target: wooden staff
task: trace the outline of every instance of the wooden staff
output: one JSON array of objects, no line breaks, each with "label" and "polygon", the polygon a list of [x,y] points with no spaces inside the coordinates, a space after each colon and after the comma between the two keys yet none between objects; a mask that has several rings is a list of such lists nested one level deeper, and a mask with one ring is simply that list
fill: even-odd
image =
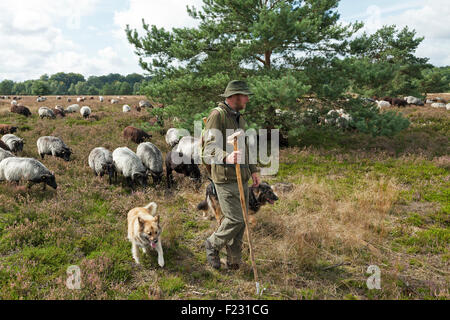
[{"label": "wooden staff", "polygon": [[[238,184],[239,191],[240,195],[240,200],[244,219],[247,231],[247,239],[249,244],[250,254],[254,276],[256,284],[256,292],[258,296],[260,293],[260,287],[258,274],[254,257],[253,249],[253,245],[251,236],[248,221],[248,217],[245,199],[245,195],[243,185],[240,168],[240,164],[236,162],[236,173]],[[238,151],[238,144],[237,135],[234,138],[234,151]]]}]

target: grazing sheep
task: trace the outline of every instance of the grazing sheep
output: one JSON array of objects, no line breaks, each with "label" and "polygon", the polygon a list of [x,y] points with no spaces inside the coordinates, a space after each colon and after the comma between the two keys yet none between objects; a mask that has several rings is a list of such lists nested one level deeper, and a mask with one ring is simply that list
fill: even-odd
[{"label": "grazing sheep", "polygon": [[8,133],[12,134],[17,131],[18,127],[5,124],[0,124],[0,134],[8,134]]},{"label": "grazing sheep", "polygon": [[47,98],[43,97],[39,97],[35,100],[38,102],[43,102],[47,100]]},{"label": "grazing sheep", "polygon": [[127,182],[130,187],[137,183],[144,187],[148,186],[147,185],[147,178],[146,169],[144,165],[137,155],[133,151],[126,147],[121,147],[114,150],[112,155],[116,173],[121,173],[125,177]]},{"label": "grazing sheep", "polygon": [[57,190],[57,186],[54,174],[47,169],[42,163],[35,159],[29,158],[22,158],[10,157],[0,162],[0,180],[13,181],[17,182],[23,180],[27,181],[32,184],[39,183],[43,183],[43,190],[48,185]]},{"label": "grazing sheep", "polygon": [[115,99],[111,99],[110,102],[112,104],[118,104],[119,101]]},{"label": "grazing sheep", "polygon": [[67,98],[67,102],[71,102],[73,100],[71,98]]},{"label": "grazing sheep", "polygon": [[165,136],[165,140],[168,145],[172,148],[178,143],[183,136],[188,136],[190,135],[188,131],[186,130],[174,128],[170,128],[167,132]]},{"label": "grazing sheep", "polygon": [[89,117],[91,113],[91,109],[87,106],[83,106],[80,110],[80,114],[81,114],[84,119],[85,117],[85,119]]},{"label": "grazing sheep", "polygon": [[435,102],[431,104],[431,107],[436,108],[446,108],[446,104],[438,102]]},{"label": "grazing sheep", "polygon": [[12,100],[11,102],[11,106],[15,106],[19,103],[15,100]]},{"label": "grazing sheep", "polygon": [[352,117],[342,109],[337,109],[339,110],[330,110],[327,114],[325,118],[325,123],[328,124],[335,125],[338,127],[348,127],[348,123],[352,121]]},{"label": "grazing sheep", "polygon": [[104,174],[108,174],[109,178],[109,184],[112,184],[112,180],[114,176],[115,170],[112,153],[104,147],[98,147],[93,149],[89,155],[88,160],[89,166],[93,170],[95,175],[98,176],[103,177]]},{"label": "grazing sheep", "polygon": [[58,105],[56,106],[55,106],[54,110],[53,110],[55,114],[55,116],[58,116],[65,117],[65,111],[63,107]]},{"label": "grazing sheep", "polygon": [[173,177],[172,171],[182,174],[197,182],[201,181],[201,176],[199,168],[197,164],[193,163],[193,159],[187,156],[183,155],[183,153],[174,151],[171,151],[167,153],[165,161],[166,169],[166,174],[167,178],[168,188],[171,188],[174,182]]},{"label": "grazing sheep", "polygon": [[124,113],[130,112],[131,110],[130,106],[128,105],[123,105],[123,109],[122,107]]},{"label": "grazing sheep", "polygon": [[65,111],[67,113],[74,113],[79,112],[80,108],[81,107],[77,104],[73,104],[69,106],[68,106]]},{"label": "grazing sheep", "polygon": [[23,150],[24,140],[12,134],[7,134],[3,136],[2,136],[1,140],[7,145],[10,151],[16,153],[16,152],[20,152]]},{"label": "grazing sheep", "polygon": [[61,100],[61,96],[57,96],[56,99],[57,100]]},{"label": "grazing sheep", "polygon": [[152,106],[150,102],[146,100],[143,100],[139,101],[139,107],[144,108],[148,107],[149,108],[153,107]]},{"label": "grazing sheep", "polygon": [[446,109],[449,110],[450,110],[450,104],[449,102],[446,106]]},{"label": "grazing sheep", "polygon": [[444,104],[448,102],[444,99],[440,97],[437,97],[435,98],[437,102],[444,103]]},{"label": "grazing sheep", "polygon": [[433,104],[431,103],[436,102],[431,99],[426,99],[426,102],[424,103],[429,104]]},{"label": "grazing sheep", "polygon": [[160,182],[163,174],[163,159],[161,151],[153,144],[149,142],[145,142],[138,145],[136,154],[140,158],[142,162],[148,170],[151,175],[152,175],[153,181],[156,184]]},{"label": "grazing sheep", "polygon": [[419,106],[423,106],[424,104],[422,100],[418,98],[411,96],[407,96],[409,97],[405,97],[406,102],[409,104],[417,105]]},{"label": "grazing sheep", "polygon": [[384,97],[380,100],[385,101],[389,102],[392,106],[392,102],[393,98],[389,97]]},{"label": "grazing sheep", "polygon": [[390,107],[392,105],[387,101],[383,101],[385,100],[378,101],[378,100],[376,101],[378,108],[378,109]]},{"label": "grazing sheep", "polygon": [[400,107],[406,107],[408,103],[404,99],[398,98],[393,98],[392,101],[392,105]]},{"label": "grazing sheep", "polygon": [[16,105],[12,105],[10,109],[11,112],[14,113],[20,114],[26,116],[26,117],[31,116],[31,112],[26,106]]},{"label": "grazing sheep", "polygon": [[15,157],[15,155],[9,151],[6,150],[2,148],[0,148],[0,162],[4,159],[11,157]]},{"label": "grazing sheep", "polygon": [[72,152],[68,146],[64,143],[62,139],[52,136],[43,136],[38,139],[37,142],[38,153],[39,153],[42,159],[44,159],[44,155],[50,155],[64,159],[65,161],[69,161]]},{"label": "grazing sheep", "polygon": [[85,101],[85,97],[78,97],[77,100],[78,104],[80,102],[84,102]]},{"label": "grazing sheep", "polygon": [[7,151],[11,151],[8,145],[6,145],[1,139],[0,142],[0,148],[2,148],[2,149]]},{"label": "grazing sheep", "polygon": [[104,97],[103,96],[99,96],[99,100],[100,102],[104,102]]},{"label": "grazing sheep", "polygon": [[200,139],[192,137],[193,136],[186,136],[182,137],[173,151],[182,153],[186,156],[189,157],[194,160],[194,163],[199,164],[201,164],[200,151]]},{"label": "grazing sheep", "polygon": [[129,139],[138,144],[143,142],[153,137],[144,131],[140,129],[130,126],[129,126],[124,129],[123,134],[123,135],[125,139]]},{"label": "grazing sheep", "polygon": [[50,108],[46,107],[40,107],[38,111],[39,116],[41,119],[45,117],[51,119],[57,118],[54,112]]}]

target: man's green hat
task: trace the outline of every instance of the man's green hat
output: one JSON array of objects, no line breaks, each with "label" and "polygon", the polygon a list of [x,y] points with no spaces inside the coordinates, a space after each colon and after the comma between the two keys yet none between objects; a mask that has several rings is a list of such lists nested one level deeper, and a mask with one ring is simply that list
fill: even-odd
[{"label": "man's green hat", "polygon": [[236,94],[250,95],[254,95],[253,94],[250,90],[246,82],[237,80],[234,80],[229,82],[226,88],[224,93],[219,96],[221,96],[226,98]]}]

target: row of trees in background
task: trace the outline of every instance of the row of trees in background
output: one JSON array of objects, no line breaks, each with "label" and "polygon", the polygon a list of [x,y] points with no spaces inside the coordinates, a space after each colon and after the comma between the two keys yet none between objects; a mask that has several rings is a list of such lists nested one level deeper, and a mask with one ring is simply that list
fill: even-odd
[{"label": "row of trees in background", "polygon": [[415,57],[415,51],[424,38],[416,37],[416,32],[407,28],[399,30],[394,26],[385,26],[373,34],[359,32],[363,25],[359,22],[348,24],[341,23],[337,8],[340,0],[204,0],[201,10],[191,7],[187,8],[189,15],[198,21],[198,27],[167,30],[146,24],[143,19],[143,34],[134,29],[126,28],[127,39],[134,47],[142,68],[155,78],[141,87],[141,92],[165,104],[167,108],[152,111],[181,119],[180,127],[192,128],[192,122],[206,116],[216,104],[228,81],[235,79],[246,80],[255,94],[251,98],[246,110],[246,118],[250,126],[257,128],[279,128],[282,134],[294,140],[318,125],[317,116],[325,116],[330,109],[343,107],[350,112],[353,118],[352,128],[375,135],[392,135],[408,126],[402,117],[393,113],[381,113],[375,108],[369,109],[360,102],[351,100],[356,95],[368,96],[401,96],[412,95],[420,97],[429,92],[441,92],[449,90],[449,68],[434,68],[426,58]]},{"label": "row of trees in background", "polygon": [[28,80],[21,82],[15,82],[11,80],[4,80],[0,82],[0,94],[3,95],[128,95],[139,94],[141,86],[151,79],[135,73],[124,76],[119,74],[110,74],[102,76],[91,76],[86,80],[83,75],[76,73],[68,73],[60,72],[49,76],[46,74],[42,75],[38,80]]}]

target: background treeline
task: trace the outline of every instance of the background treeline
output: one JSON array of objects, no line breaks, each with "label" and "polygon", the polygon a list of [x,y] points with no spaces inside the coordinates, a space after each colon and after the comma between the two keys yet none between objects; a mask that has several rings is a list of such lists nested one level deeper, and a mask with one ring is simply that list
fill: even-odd
[{"label": "background treeline", "polygon": [[136,73],[129,74],[125,76],[115,73],[111,73],[107,75],[99,76],[89,76],[87,80],[82,74],[74,73],[68,73],[60,72],[49,76],[46,74],[42,75],[38,80],[28,80],[21,82],[16,82],[6,79],[0,82],[0,94],[3,95],[128,95],[139,94],[141,86],[152,78],[146,77]]}]

